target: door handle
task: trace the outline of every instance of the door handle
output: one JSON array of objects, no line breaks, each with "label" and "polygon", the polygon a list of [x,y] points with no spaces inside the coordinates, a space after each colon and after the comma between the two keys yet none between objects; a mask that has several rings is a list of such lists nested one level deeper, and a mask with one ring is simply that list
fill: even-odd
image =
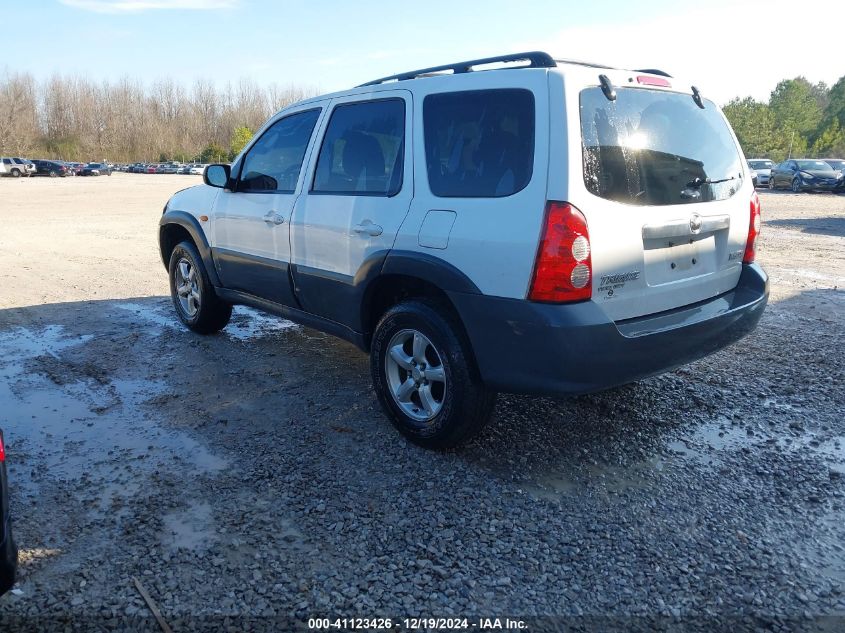
[{"label": "door handle", "polygon": [[277,225],[281,224],[285,222],[285,217],[277,212],[273,211],[264,216],[264,222],[270,224]]},{"label": "door handle", "polygon": [[381,235],[383,232],[383,228],[379,225],[373,223],[369,220],[365,220],[364,222],[353,227],[354,232],[360,235],[366,235],[374,237]]}]

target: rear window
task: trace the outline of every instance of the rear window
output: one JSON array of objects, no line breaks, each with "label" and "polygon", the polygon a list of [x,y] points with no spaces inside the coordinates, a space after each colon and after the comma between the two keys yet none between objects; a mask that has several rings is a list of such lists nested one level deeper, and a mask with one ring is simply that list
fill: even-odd
[{"label": "rear window", "polygon": [[705,109],[699,108],[690,95],[653,90],[632,88],[617,89],[617,100],[608,101],[600,87],[584,89],[580,97],[584,176],[586,188],[592,193],[603,198],[631,205],[667,205],[693,203],[727,199],[741,188],[743,174],[740,155],[727,124],[712,101],[704,100]]},{"label": "rear window", "polygon": [[533,93],[523,89],[496,89],[447,93],[428,95],[424,100],[423,108],[427,169],[430,188],[434,195],[440,197],[475,197],[488,198],[509,196],[525,188],[531,179],[533,169],[535,122]]}]

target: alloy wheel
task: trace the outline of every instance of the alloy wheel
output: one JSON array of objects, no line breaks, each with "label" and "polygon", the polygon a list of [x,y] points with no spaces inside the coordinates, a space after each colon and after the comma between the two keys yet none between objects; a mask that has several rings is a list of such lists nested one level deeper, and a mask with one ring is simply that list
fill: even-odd
[{"label": "alloy wheel", "polygon": [[175,275],[175,287],[180,305],[184,312],[189,318],[193,318],[197,313],[200,307],[201,295],[196,269],[194,265],[186,258],[181,258],[176,266]]},{"label": "alloy wheel", "polygon": [[442,409],[447,389],[445,372],[439,352],[427,336],[416,330],[406,329],[398,332],[392,337],[388,346],[385,361],[385,370],[391,394],[395,402],[407,416],[418,422],[424,423],[433,419]]}]

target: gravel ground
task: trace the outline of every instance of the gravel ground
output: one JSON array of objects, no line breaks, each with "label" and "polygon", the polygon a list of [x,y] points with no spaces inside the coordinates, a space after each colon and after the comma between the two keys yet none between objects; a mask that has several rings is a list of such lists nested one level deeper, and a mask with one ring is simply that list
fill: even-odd
[{"label": "gravel ground", "polygon": [[67,627],[158,630],[131,580],[140,579],[174,630],[283,630],[308,617],[389,617],[403,630],[405,617],[498,617],[525,618],[529,630],[700,629],[842,630],[845,625],[845,389],[843,371],[845,295],[845,196],[760,192],[765,220],[759,258],[772,277],[771,302],[758,329],[737,345],[677,371],[604,393],[565,400],[501,396],[494,420],[479,439],[455,453],[429,453],[403,441],[382,416],[370,387],[367,358],[351,346],[328,336],[241,308],[222,335],[201,338],[180,327],[172,313],[155,243],[155,222],[168,193],[197,182],[194,177],[115,174],[112,178],[0,181],[0,426],[6,431],[16,535],[21,549],[20,583],[0,601],[4,630]]}]

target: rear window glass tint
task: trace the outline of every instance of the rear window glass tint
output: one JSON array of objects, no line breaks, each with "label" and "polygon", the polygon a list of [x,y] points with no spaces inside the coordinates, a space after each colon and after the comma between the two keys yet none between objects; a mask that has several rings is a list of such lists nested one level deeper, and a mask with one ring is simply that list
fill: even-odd
[{"label": "rear window glass tint", "polygon": [[693,203],[727,199],[736,193],[742,183],[741,157],[727,125],[714,104],[704,99],[705,109],[698,108],[690,95],[645,89],[618,88],[616,101],[609,101],[599,87],[582,90],[580,98],[584,178],[587,189],[595,195],[618,202],[635,205],[667,205]]},{"label": "rear window glass tint", "polygon": [[525,188],[531,179],[533,169],[535,124],[535,107],[533,93],[522,89],[494,89],[428,95],[424,100],[423,111],[427,169],[430,188],[433,194],[440,197],[502,197],[511,195]]}]

